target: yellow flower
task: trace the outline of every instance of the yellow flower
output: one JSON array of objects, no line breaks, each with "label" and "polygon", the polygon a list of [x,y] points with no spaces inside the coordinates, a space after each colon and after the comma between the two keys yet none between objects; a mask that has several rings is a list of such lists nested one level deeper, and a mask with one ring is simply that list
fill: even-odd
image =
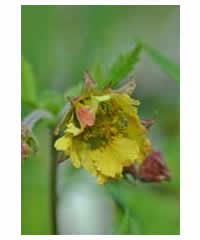
[{"label": "yellow flower", "polygon": [[146,136],[147,130],[140,120],[137,111],[139,101],[130,98],[128,94],[116,90],[116,91],[106,88],[103,90],[97,90],[94,84],[87,73],[85,76],[85,84],[80,97],[72,100],[72,107],[65,118],[64,125],[65,126],[64,135],[55,142],[55,148],[59,151],[63,151],[66,156],[70,157],[73,165],[77,168],[82,167],[98,178],[98,183],[103,184],[109,180],[122,178],[123,169],[130,166],[134,163],[140,164],[145,160],[146,156],[153,151],[150,141]]}]

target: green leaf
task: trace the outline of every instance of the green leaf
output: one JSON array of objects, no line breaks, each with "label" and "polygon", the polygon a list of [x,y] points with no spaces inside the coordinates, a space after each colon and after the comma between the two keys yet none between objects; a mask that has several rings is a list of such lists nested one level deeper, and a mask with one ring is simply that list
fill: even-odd
[{"label": "green leaf", "polygon": [[49,91],[43,91],[40,97],[40,107],[49,111],[54,114],[58,114],[63,105],[64,105],[65,101],[64,96],[58,92],[54,91],[47,90]]},{"label": "green leaf", "polygon": [[[135,235],[140,234],[140,228],[136,217],[134,213],[128,204],[129,198],[124,194],[127,186],[127,182],[126,184],[124,180],[119,182],[111,182],[106,184],[105,188],[108,193],[112,198],[121,213],[121,216],[118,222],[117,227],[114,234],[121,235],[131,235],[131,234]],[[134,191],[133,188],[132,191]]]},{"label": "green leaf", "polygon": [[174,63],[174,62],[167,57],[163,55],[157,50],[149,46],[148,44],[144,43],[143,42],[144,49],[147,55],[151,57],[154,63],[160,65],[161,69],[169,75],[172,79],[178,81],[176,82],[180,82],[180,68],[179,64]]},{"label": "green leaf", "polygon": [[101,64],[94,64],[91,69],[90,72],[91,75],[93,80],[96,82],[98,87],[101,87],[101,85],[104,80],[104,72]]},{"label": "green leaf", "polygon": [[64,97],[74,97],[78,95],[79,95],[83,85],[83,82],[80,82],[76,84],[76,86],[70,88],[66,91],[64,95],[66,96]]},{"label": "green leaf", "polygon": [[122,218],[122,220],[118,230],[116,234],[119,235],[128,235],[130,232],[130,221],[131,217],[129,212],[130,211],[126,210]]},{"label": "green leaf", "polygon": [[131,51],[125,54],[126,55],[121,55],[117,58],[116,62],[112,65],[110,69],[106,75],[105,80],[102,82],[101,87],[102,87],[111,82],[111,86],[114,87],[119,83],[119,81],[123,80],[134,68],[139,59],[139,56],[143,47],[141,43],[138,43],[135,48]]},{"label": "green leaf", "polygon": [[32,106],[33,107],[37,106],[36,88],[35,85],[35,77],[33,73],[31,65],[22,57],[21,62],[21,97],[22,103],[24,103]]}]

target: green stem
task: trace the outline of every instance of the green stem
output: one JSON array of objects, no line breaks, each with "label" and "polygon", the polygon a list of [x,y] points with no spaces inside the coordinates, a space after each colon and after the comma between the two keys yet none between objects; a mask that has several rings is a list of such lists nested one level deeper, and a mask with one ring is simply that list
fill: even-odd
[{"label": "green stem", "polygon": [[53,119],[53,115],[47,111],[42,109],[37,109],[39,110],[36,110],[30,113],[22,122],[22,124],[26,126],[27,126],[31,131],[33,127],[39,120],[44,119],[52,120]]},{"label": "green stem", "polygon": [[53,131],[51,129],[50,133],[51,145],[51,151],[50,168],[50,203],[52,226],[52,233],[53,235],[57,235],[57,175],[56,162],[57,154],[54,145],[55,139],[53,135]]}]

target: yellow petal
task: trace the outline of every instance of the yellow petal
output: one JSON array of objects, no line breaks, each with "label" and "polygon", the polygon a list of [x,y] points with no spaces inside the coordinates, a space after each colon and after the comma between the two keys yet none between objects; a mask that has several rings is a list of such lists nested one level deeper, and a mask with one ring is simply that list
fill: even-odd
[{"label": "yellow petal", "polygon": [[90,151],[86,150],[87,149],[85,145],[85,151],[84,149],[80,150],[81,164],[85,170],[89,171],[92,175],[93,176],[97,176],[97,172],[96,167],[92,159],[89,155]]},{"label": "yellow petal", "polygon": [[80,168],[81,164],[80,163],[79,157],[77,152],[72,150],[70,157],[71,156],[72,165],[73,163],[74,167],[79,168]]},{"label": "yellow petal", "polygon": [[114,152],[115,151],[117,152],[121,159],[120,161],[123,165],[124,166],[128,166],[132,164],[138,157],[139,152],[140,150],[138,145],[136,141],[133,140],[128,138],[119,137],[113,142],[112,147]]},{"label": "yellow petal", "polygon": [[136,142],[127,138],[125,138],[119,137],[110,144],[109,144],[104,148],[101,149],[88,151],[87,158],[91,160],[90,161],[91,164],[95,164],[98,172],[99,172],[106,177],[114,178],[118,178],[122,175],[123,167],[128,166],[130,166],[135,160],[136,162],[140,155],[140,150]]},{"label": "yellow petal", "polygon": [[103,102],[108,100],[112,97],[109,95],[104,95],[100,96],[94,96],[93,98],[99,102]]},{"label": "yellow petal", "polygon": [[55,148],[60,151],[64,151],[70,147],[71,143],[71,139],[67,137],[64,136],[58,139],[57,140],[55,143]]},{"label": "yellow petal", "polygon": [[67,130],[66,128],[65,133],[70,133],[74,135],[72,136],[76,136],[80,134],[83,130],[84,129],[78,128],[72,123],[69,123],[67,126]]},{"label": "yellow petal", "polygon": [[98,171],[105,176],[115,178],[116,176],[120,176],[122,172],[124,166],[128,166],[137,158],[138,154],[138,148],[135,142],[131,141],[129,139],[121,138],[120,138],[115,141],[112,142],[114,143],[109,144],[104,148],[101,149],[88,151],[88,157],[94,165],[95,164]]},{"label": "yellow petal", "polygon": [[76,168],[80,168],[81,166],[80,160],[80,156],[78,155],[80,155],[80,151],[78,150],[80,150],[80,146],[78,141],[73,139],[72,142],[71,152],[70,155],[72,163]]},{"label": "yellow petal", "polygon": [[107,182],[108,180],[108,178],[102,175],[100,175],[97,180],[98,185],[99,184],[103,184]]},{"label": "yellow petal", "polygon": [[107,149],[106,148],[104,152],[102,152],[98,150],[93,153],[93,158],[96,163],[96,166],[99,172],[101,172],[103,175],[114,178],[117,175],[121,174],[122,170],[122,164],[120,163],[120,159],[121,160],[117,154],[117,152],[113,152]]},{"label": "yellow petal", "polygon": [[114,103],[115,104],[119,106],[123,111],[125,113],[129,115],[134,116],[137,114],[137,110],[136,106],[139,105],[139,101],[137,100],[135,100],[131,98],[126,94],[115,94],[114,96],[113,94],[112,100]]},{"label": "yellow petal", "polygon": [[64,136],[56,140],[55,144],[55,148],[59,151],[63,151],[68,152],[71,146],[71,138],[69,137]]}]

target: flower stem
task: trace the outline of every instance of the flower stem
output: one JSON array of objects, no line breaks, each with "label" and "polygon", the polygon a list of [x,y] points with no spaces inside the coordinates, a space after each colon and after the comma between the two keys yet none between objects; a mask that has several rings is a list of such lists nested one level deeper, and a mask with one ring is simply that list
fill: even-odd
[{"label": "flower stem", "polygon": [[56,192],[57,186],[57,177],[56,160],[57,154],[55,149],[54,147],[54,143],[55,139],[53,135],[53,131],[51,129],[50,131],[51,147],[51,151],[50,168],[50,203],[52,227],[52,233],[53,235],[57,235],[57,198],[57,190]]},{"label": "flower stem", "polygon": [[27,126],[31,131],[33,127],[39,120],[44,119],[52,120],[53,118],[52,114],[45,110],[39,109],[40,110],[36,110],[29,114],[22,122],[25,126]]}]

